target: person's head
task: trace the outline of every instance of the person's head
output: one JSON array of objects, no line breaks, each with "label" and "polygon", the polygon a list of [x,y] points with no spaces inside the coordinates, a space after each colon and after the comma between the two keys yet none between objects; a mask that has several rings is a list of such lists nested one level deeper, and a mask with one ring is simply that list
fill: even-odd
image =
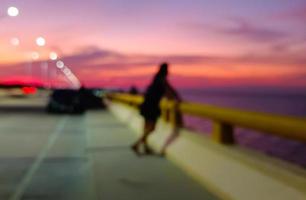
[{"label": "person's head", "polygon": [[162,63],[160,66],[159,70],[155,76],[153,80],[153,85],[156,84],[163,83],[165,80],[166,82],[166,80],[168,73],[168,64],[166,63]]},{"label": "person's head", "polygon": [[158,75],[162,77],[167,77],[168,73],[168,63],[162,63],[160,66],[160,68],[158,72]]}]

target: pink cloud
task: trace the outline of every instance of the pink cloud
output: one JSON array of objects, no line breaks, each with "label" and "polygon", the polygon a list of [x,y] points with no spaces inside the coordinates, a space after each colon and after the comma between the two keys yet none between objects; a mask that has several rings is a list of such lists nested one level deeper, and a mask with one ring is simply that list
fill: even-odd
[{"label": "pink cloud", "polygon": [[255,25],[245,19],[237,18],[235,18],[231,20],[234,24],[230,27],[222,28],[217,29],[216,31],[220,33],[221,33],[235,37],[238,37],[252,41],[259,42],[268,42],[277,41],[285,38],[288,36],[287,33],[270,28],[268,28],[263,26]]},{"label": "pink cloud", "polygon": [[[302,55],[263,54],[249,54],[233,57],[212,56],[200,55],[173,55],[169,56],[147,55],[136,55],[124,54],[119,52],[90,47],[71,55],[63,56],[62,59],[81,80],[82,83],[89,86],[124,86],[135,85],[143,87],[149,83],[152,76],[160,63],[166,61],[171,64],[171,79],[180,87],[207,87],[217,85],[223,85],[256,84],[260,85],[265,84],[279,84],[283,85],[287,84],[282,80],[286,80],[294,74],[298,75],[305,72],[306,58]],[[6,77],[25,74],[27,66],[26,62],[14,65],[0,66],[1,75],[0,80]],[[31,76],[42,79],[41,74],[40,62],[34,62],[32,65],[33,73]],[[278,72],[278,66],[283,71],[274,74],[283,74],[285,69],[291,73],[288,77],[273,76],[273,71]],[[263,78],[253,78],[246,75],[253,71],[257,73]],[[51,74],[56,70],[55,63],[48,61],[50,69],[54,71]],[[293,85],[301,82],[299,78],[295,81],[294,77],[290,79]],[[187,76],[182,76],[183,71],[189,72]],[[205,74],[205,70],[209,71],[209,76]],[[232,72],[237,72],[236,79]],[[61,72],[57,71],[57,77]]]},{"label": "pink cloud", "polygon": [[288,37],[288,34],[282,31],[270,27],[266,27],[262,24],[256,24],[244,18],[234,17],[230,17],[226,24],[222,24],[216,25],[200,23],[188,23],[182,24],[182,28],[195,32],[203,31],[208,32],[206,31],[211,31],[215,33],[222,34],[228,37],[234,37],[254,42],[272,42],[280,40]]},{"label": "pink cloud", "polygon": [[306,19],[306,4],[304,5],[300,5],[302,6],[292,8],[278,13],[274,15],[274,18],[284,20],[292,20],[296,21],[301,22],[304,24]]}]

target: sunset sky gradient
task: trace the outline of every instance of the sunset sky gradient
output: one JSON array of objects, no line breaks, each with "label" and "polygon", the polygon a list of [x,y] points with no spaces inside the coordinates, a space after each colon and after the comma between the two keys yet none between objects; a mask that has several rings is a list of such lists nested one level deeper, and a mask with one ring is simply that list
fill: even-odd
[{"label": "sunset sky gradient", "polygon": [[[33,79],[37,81],[44,80],[41,69],[41,62],[48,59],[49,52],[56,51],[59,55],[60,59],[64,61],[86,86],[95,86],[128,87],[132,85],[143,86],[148,84],[159,63],[166,61],[171,64],[171,82],[180,88],[248,87],[306,88],[306,0],[300,0],[187,0],[157,0],[151,1],[135,0],[6,0],[0,0],[0,82]],[[62,85],[67,84],[62,75],[56,68],[54,61],[49,61],[49,75],[53,84]],[[20,10],[20,16],[12,18],[6,16],[6,11],[9,6],[17,6]],[[47,43],[46,47],[37,47],[34,39],[40,36],[46,37]],[[41,54],[40,61],[31,61],[31,54],[34,50]],[[12,38],[19,38],[20,46],[13,46],[11,42]]]}]

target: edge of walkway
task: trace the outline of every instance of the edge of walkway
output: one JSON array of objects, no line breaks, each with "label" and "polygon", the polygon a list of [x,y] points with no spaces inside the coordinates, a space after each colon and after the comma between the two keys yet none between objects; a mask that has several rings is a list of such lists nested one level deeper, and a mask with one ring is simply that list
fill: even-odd
[{"label": "edge of walkway", "polygon": [[[269,200],[306,199],[306,170],[256,152],[235,146],[226,146],[215,143],[206,137],[187,130],[180,130],[180,136],[167,150],[167,158],[172,161],[217,196],[222,199],[230,199]],[[137,110],[129,106],[119,103],[109,103],[109,109],[118,119],[127,124],[133,129],[135,134],[140,135],[141,133],[143,121]],[[149,143],[157,151],[161,148],[164,142],[171,133],[171,127],[160,120],[154,133],[149,139]]]}]

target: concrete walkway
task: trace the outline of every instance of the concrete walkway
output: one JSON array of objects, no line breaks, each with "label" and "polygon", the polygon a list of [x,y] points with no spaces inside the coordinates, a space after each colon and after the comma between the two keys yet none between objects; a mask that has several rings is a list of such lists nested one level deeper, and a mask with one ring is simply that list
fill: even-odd
[{"label": "concrete walkway", "polygon": [[125,126],[118,121],[107,111],[88,112],[85,116],[64,116],[48,115],[43,112],[43,108],[32,108],[27,105],[22,109],[7,108],[3,113],[0,109],[0,200],[32,199],[81,200],[99,199],[108,200],[137,200],[190,199],[194,200],[201,199],[216,199],[212,195],[191,179],[179,169],[165,159],[156,156],[144,157],[137,157],[130,151],[129,146],[135,139],[134,134]]},{"label": "concrete walkway", "polygon": [[99,199],[133,200],[137,199],[144,200],[167,200],[171,199],[180,200],[204,200],[217,199],[206,191],[199,185],[192,180],[179,169],[165,159],[158,156],[138,157],[130,150],[130,145],[136,139],[133,134],[126,126],[122,124],[107,112],[90,112],[87,117],[88,136],[89,146],[87,150],[94,168],[94,176],[96,188],[96,193]]}]

